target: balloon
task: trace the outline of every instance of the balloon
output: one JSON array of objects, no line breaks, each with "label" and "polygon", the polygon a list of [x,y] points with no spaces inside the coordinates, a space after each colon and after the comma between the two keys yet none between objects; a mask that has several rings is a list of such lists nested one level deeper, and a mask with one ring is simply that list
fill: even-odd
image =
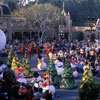
[{"label": "balloon", "polygon": [[4,49],[6,44],[6,38],[5,34],[1,29],[0,32],[0,50]]}]

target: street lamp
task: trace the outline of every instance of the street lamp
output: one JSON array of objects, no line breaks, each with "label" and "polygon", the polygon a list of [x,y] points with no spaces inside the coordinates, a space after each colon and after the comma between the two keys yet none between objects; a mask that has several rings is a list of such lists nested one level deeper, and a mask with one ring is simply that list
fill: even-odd
[{"label": "street lamp", "polygon": [[[90,32],[90,33],[91,35],[93,31],[95,31],[93,28],[95,25],[94,15],[93,17],[89,17],[88,15],[88,21],[86,22],[86,26],[90,27],[90,29],[85,30]],[[87,35],[88,38],[90,38],[90,35]],[[92,41],[93,41],[93,40],[92,39]]]},{"label": "street lamp", "polygon": [[65,37],[65,35],[63,31],[61,31],[59,35],[60,35],[61,40],[63,40]]}]

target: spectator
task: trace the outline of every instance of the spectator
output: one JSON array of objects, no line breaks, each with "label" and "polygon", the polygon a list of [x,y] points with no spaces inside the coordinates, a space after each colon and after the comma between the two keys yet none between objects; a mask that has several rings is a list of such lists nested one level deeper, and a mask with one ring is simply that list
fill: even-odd
[{"label": "spectator", "polygon": [[8,68],[5,69],[3,74],[3,78],[5,81],[8,94],[8,100],[12,100],[12,96],[11,98],[12,94],[12,87],[14,83],[14,82],[16,79],[15,72],[11,69],[11,65],[8,65]]}]

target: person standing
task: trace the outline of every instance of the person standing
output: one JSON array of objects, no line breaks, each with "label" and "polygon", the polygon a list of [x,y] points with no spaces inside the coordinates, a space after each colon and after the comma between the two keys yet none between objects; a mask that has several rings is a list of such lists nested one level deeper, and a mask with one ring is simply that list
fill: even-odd
[{"label": "person standing", "polygon": [[21,47],[21,54],[25,55],[23,54],[25,54],[25,47],[24,42]]},{"label": "person standing", "polygon": [[11,69],[11,65],[8,65],[6,69],[5,69],[3,74],[3,78],[5,82],[5,86],[7,90],[8,94],[8,100],[12,100],[11,95],[12,97],[12,87],[15,81],[16,81],[16,77],[15,72]]}]

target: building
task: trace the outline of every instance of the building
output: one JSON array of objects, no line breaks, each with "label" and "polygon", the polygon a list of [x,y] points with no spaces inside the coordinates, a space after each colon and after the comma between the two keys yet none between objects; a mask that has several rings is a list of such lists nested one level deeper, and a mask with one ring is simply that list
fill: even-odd
[{"label": "building", "polygon": [[59,25],[59,34],[64,33],[65,37],[64,35],[65,39],[66,39],[70,41],[73,40],[80,40],[78,41],[85,39],[86,40],[90,40],[94,41],[96,39],[100,39],[100,19],[97,20],[97,22],[88,20],[86,23],[86,26],[72,26],[72,22],[69,11],[68,13],[65,12],[64,7],[64,1],[63,3],[63,9],[62,13],[65,17],[65,25]]},{"label": "building", "polygon": [[10,39],[8,40],[12,40],[12,33],[11,20],[11,12],[8,6],[8,5],[0,3],[0,29],[4,31],[7,37],[8,38]]}]

